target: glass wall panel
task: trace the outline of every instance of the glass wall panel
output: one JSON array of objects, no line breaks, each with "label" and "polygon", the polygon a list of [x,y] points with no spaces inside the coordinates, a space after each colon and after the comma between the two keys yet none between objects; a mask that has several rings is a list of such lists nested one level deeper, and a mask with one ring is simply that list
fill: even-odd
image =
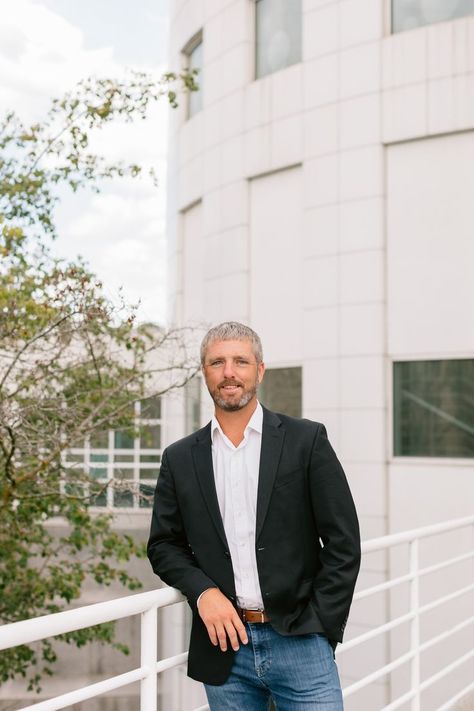
[{"label": "glass wall panel", "polygon": [[[143,497],[143,491],[153,491],[158,474],[162,454],[161,443],[162,405],[159,398],[151,397],[137,403],[133,411],[133,425],[119,430],[104,432],[90,438],[90,442],[84,442],[82,447],[78,446],[65,453],[62,461],[69,473],[73,472],[79,467],[86,470],[84,477],[90,481],[86,485],[94,506],[112,506],[137,509],[150,506],[150,498]],[[64,488],[73,484],[68,482],[64,484]]]},{"label": "glass wall panel", "polygon": [[302,29],[302,15],[301,0],[256,0],[256,77],[259,78],[301,61]]},{"label": "glass wall panel", "polygon": [[258,395],[259,401],[269,409],[277,412],[296,417],[301,417],[302,413],[302,371],[301,367],[293,367],[289,368],[274,368],[266,370],[262,383],[259,388]]},{"label": "glass wall panel", "polygon": [[201,408],[201,377],[196,376],[186,383],[185,390],[185,426],[186,434],[191,434],[200,428]]},{"label": "glass wall panel", "polygon": [[474,359],[401,362],[394,363],[393,378],[394,400],[394,456],[449,457],[469,458],[474,456]]},{"label": "glass wall panel", "polygon": [[189,70],[197,69],[197,74],[195,80],[199,87],[197,91],[189,92],[188,97],[188,118],[190,118],[202,109],[203,103],[203,48],[202,35],[198,38],[195,43],[192,43],[192,48],[188,51],[186,53],[188,57],[188,66]]},{"label": "glass wall panel", "polygon": [[114,431],[114,445],[116,449],[134,449],[134,434],[133,430],[123,430],[121,431]]},{"label": "glass wall panel", "polygon": [[406,31],[421,26],[454,19],[460,17],[474,14],[474,0],[392,0],[392,33]]},{"label": "glass wall panel", "polygon": [[158,397],[151,397],[141,401],[140,406],[140,415],[141,419],[161,419],[161,399]]}]

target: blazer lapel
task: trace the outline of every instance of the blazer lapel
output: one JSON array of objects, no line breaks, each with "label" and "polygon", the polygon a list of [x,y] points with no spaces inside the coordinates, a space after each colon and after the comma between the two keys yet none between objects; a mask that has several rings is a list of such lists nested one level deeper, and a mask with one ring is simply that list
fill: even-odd
[{"label": "blazer lapel", "polygon": [[279,464],[285,432],[284,428],[278,416],[263,407],[264,412],[259,474],[258,492],[257,499],[256,530],[256,540],[258,540],[266,516],[275,478]]},{"label": "blazer lapel", "polygon": [[192,454],[198,481],[211,518],[219,535],[227,550],[228,545],[220,512],[215,484],[212,459],[211,440],[211,426],[210,422],[201,432],[196,442],[192,447]]}]

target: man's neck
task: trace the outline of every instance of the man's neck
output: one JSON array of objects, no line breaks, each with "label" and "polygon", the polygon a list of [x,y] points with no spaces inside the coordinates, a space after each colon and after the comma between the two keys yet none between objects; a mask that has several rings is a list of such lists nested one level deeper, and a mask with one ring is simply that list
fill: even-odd
[{"label": "man's neck", "polygon": [[246,406],[239,410],[231,411],[224,410],[216,406],[215,411],[215,416],[221,428],[224,433],[236,447],[240,444],[244,437],[244,431],[256,409],[258,403],[256,398],[253,398]]}]

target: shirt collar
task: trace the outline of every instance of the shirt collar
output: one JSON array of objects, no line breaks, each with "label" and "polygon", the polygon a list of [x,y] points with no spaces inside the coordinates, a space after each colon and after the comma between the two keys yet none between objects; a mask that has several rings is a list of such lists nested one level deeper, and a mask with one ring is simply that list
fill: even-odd
[{"label": "shirt collar", "polygon": [[[260,403],[257,400],[257,406],[248,423],[244,432],[244,439],[246,438],[249,430],[251,429],[260,434],[262,434],[263,428],[263,409]],[[214,413],[211,422],[211,438],[213,444],[214,442],[215,434],[217,430],[221,435],[225,437],[221,427]]]}]

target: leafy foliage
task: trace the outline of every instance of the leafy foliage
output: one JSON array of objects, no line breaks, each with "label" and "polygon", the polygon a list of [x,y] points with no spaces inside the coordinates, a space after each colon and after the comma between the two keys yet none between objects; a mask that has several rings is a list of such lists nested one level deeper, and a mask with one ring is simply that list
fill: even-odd
[{"label": "leafy foliage", "polygon": [[[144,118],[151,103],[164,96],[174,108],[179,92],[196,89],[193,74],[167,74],[157,81],[136,72],[126,80],[86,80],[61,100],[54,100],[44,122],[27,127],[11,112],[0,124],[0,619],[3,624],[58,611],[79,598],[86,578],[104,586],[116,581],[134,591],[141,583],[127,572],[126,562],[133,556],[144,556],[144,547],[129,536],[113,531],[111,513],[96,513],[90,508],[106,486],[124,486],[124,482],[99,483],[82,470],[65,466],[64,452],[108,428],[131,428],[131,405],[138,399],[183,385],[196,369],[186,354],[185,333],[136,324],[134,311],[122,303],[114,306],[105,296],[101,284],[80,259],[69,263],[52,258],[51,241],[56,235],[54,210],[63,189],[89,188],[99,192],[106,179],[140,176],[140,166],[110,162],[90,149],[91,136],[107,124],[123,117],[128,121]],[[47,639],[38,646],[20,646],[0,653],[0,681],[30,675],[28,687],[38,689],[42,674],[51,674],[56,655],[54,644]],[[62,636],[64,641],[81,646],[95,640],[127,650],[114,641],[113,625],[106,624]]]}]

